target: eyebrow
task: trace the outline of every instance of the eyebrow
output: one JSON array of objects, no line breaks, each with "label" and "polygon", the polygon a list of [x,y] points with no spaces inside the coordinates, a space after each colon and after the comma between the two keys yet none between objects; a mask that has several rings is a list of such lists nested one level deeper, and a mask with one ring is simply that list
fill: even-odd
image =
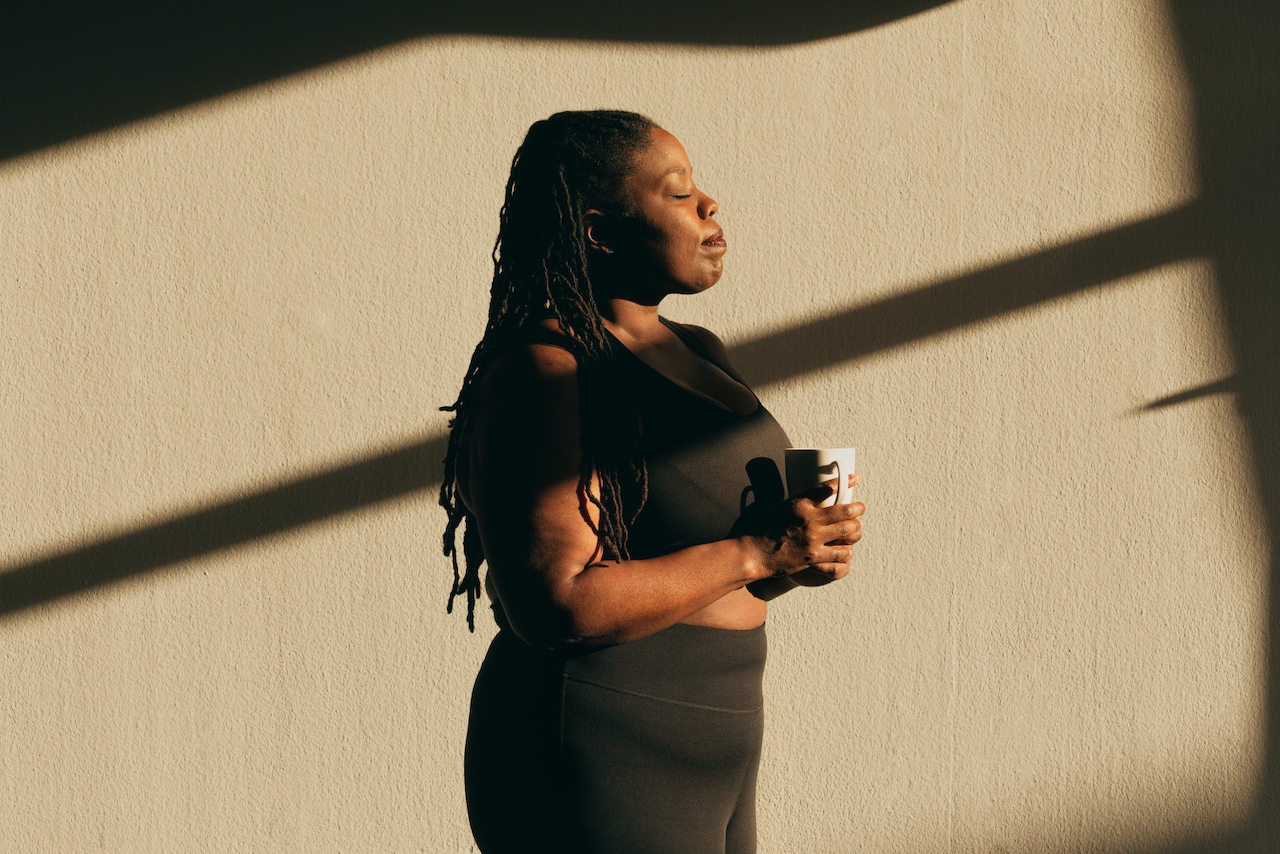
[{"label": "eyebrow", "polygon": [[687,172],[683,166],[678,166],[664,173],[663,172],[663,177],[673,174],[684,174]]}]

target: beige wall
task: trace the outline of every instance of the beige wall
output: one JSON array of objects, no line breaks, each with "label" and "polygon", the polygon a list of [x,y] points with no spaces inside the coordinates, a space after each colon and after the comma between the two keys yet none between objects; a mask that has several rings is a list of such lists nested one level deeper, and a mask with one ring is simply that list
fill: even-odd
[{"label": "beige wall", "polygon": [[[797,47],[719,48],[451,37],[415,40],[0,163],[0,571],[101,575],[102,561],[127,578],[0,608],[0,851],[469,851],[460,766],[469,685],[493,629],[485,614],[475,636],[442,609],[449,577],[431,485],[344,513],[299,511],[303,525],[255,524],[265,505],[227,503],[406,446],[432,453],[484,315],[490,248],[509,160],[528,123],[559,109],[615,106],[647,112],[685,141],[702,186],[721,202],[730,249],[725,277],[712,293],[665,307],[670,316],[715,328],[734,348],[796,443],[856,445],[870,514],[853,575],[837,587],[791,594],[773,608],[761,838],[763,852],[1158,851],[1231,832],[1251,819],[1266,762],[1268,536],[1248,437],[1229,393],[1144,410],[1146,405],[1234,374],[1212,257],[1167,246],[1200,193],[1194,105],[1169,13],[1158,0],[964,0],[889,25]],[[309,481],[296,493],[275,493],[270,513],[289,518],[291,502],[323,504],[327,481]],[[402,465],[395,459],[338,479],[341,489]],[[809,327],[840,316],[844,334]]]}]

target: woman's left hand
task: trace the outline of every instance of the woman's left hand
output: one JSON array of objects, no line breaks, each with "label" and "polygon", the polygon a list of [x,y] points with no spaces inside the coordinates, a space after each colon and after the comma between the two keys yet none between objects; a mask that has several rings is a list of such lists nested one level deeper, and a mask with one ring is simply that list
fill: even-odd
[{"label": "woman's left hand", "polygon": [[[798,586],[805,587],[817,587],[831,583],[837,579],[830,575],[815,569],[809,568],[791,574],[787,577]],[[857,537],[852,539],[844,539],[832,541],[826,545],[853,545],[861,538],[862,528],[862,520],[860,516],[856,521],[857,527]],[[852,488],[860,483],[861,477],[859,473],[850,473],[848,477],[848,487]],[[852,560],[852,548],[849,553]]]},{"label": "woman's left hand", "polygon": [[[863,529],[861,517],[866,508],[864,503],[856,502],[858,508],[852,519],[845,525],[847,536],[826,542],[825,546],[847,546],[839,565],[834,572],[816,567],[799,568],[784,575],[777,575],[750,583],[747,589],[757,598],[768,601],[798,587],[816,587],[825,585],[844,577],[848,574],[853,555],[853,546],[862,538]],[[761,524],[762,517],[753,513],[750,522],[745,513],[739,524]],[[848,486],[852,488],[860,482],[860,474],[854,473],[848,476]],[[834,490],[836,482],[830,481],[826,488]],[[774,508],[759,508],[758,512],[765,513]]]}]

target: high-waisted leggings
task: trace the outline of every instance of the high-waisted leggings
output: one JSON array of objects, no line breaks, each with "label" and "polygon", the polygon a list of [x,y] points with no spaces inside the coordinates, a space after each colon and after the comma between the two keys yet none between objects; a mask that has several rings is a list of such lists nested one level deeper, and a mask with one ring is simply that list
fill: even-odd
[{"label": "high-waisted leggings", "polygon": [[763,727],[762,677],[766,651],[765,628],[737,631],[677,624],[646,638],[572,657],[533,650],[507,630],[500,631],[490,647],[473,691],[465,758],[468,811],[475,840],[484,854],[551,851],[584,854],[746,854],[756,851],[755,788]]}]

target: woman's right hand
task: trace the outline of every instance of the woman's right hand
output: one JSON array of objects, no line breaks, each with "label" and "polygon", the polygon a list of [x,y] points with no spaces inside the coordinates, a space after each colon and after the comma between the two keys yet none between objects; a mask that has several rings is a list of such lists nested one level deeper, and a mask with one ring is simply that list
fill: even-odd
[{"label": "woman's right hand", "polygon": [[793,499],[781,502],[756,516],[748,530],[741,532],[741,538],[753,548],[761,567],[761,578],[805,574],[792,579],[806,587],[837,580],[848,574],[854,544],[862,538],[862,517],[867,507],[861,502],[824,507],[818,506],[832,495],[835,481],[817,486]]}]

